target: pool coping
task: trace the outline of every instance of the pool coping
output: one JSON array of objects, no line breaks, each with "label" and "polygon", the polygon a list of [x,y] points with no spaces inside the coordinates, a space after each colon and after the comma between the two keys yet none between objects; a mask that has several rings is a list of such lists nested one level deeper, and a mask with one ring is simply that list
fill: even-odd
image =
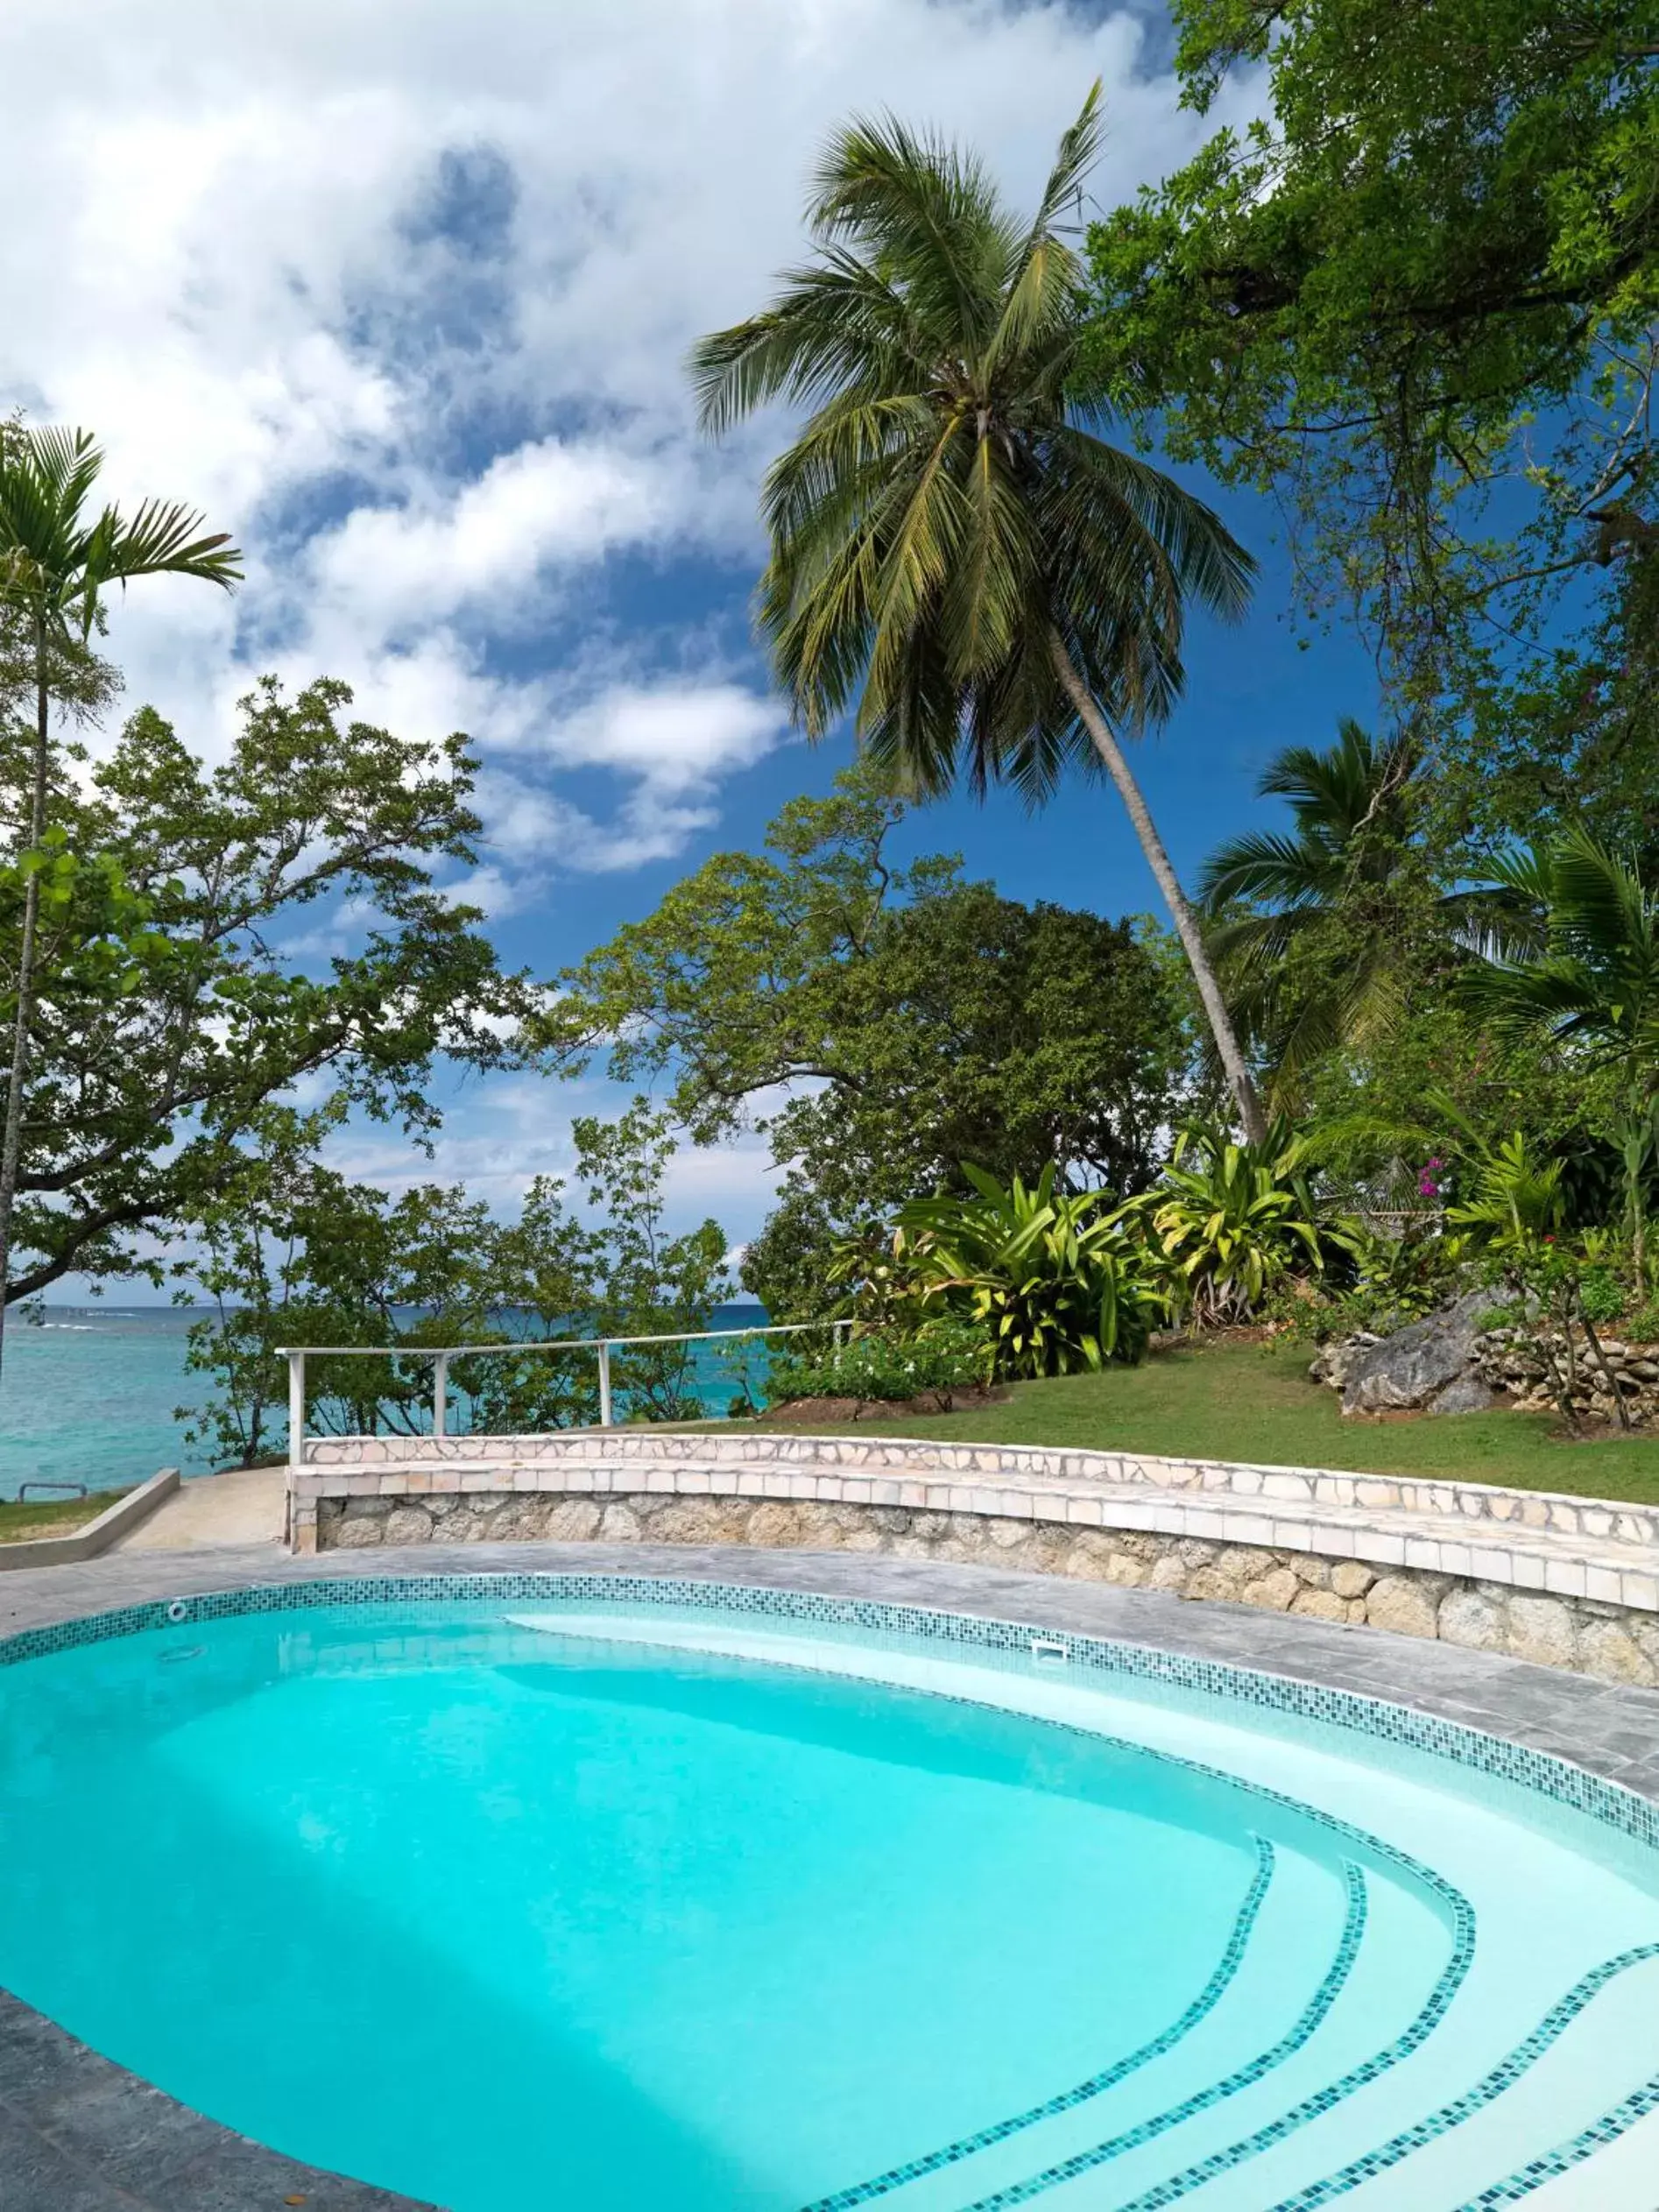
[{"label": "pool coping", "polygon": [[[0,1595],[0,1638],[162,1600],[317,1582],[435,1580],[545,1574],[747,1585],[755,1588],[1010,1621],[1283,1678],[1398,1706],[1541,1753],[1659,1805],[1659,1692],[1627,1688],[1461,1648],[1225,1605],[1197,1605],[1153,1592],[875,1554],[759,1552],[749,1548],[510,1543],[435,1556],[431,1547],[293,1559],[264,1548],[214,1552],[123,1554],[8,1580]],[[415,2201],[303,2166],[214,2123],[84,2046],[16,1998],[0,1992],[0,2175],[33,2188],[21,2201],[53,2205],[57,2212],[214,2212],[302,2200],[307,2212],[434,2212]]]}]

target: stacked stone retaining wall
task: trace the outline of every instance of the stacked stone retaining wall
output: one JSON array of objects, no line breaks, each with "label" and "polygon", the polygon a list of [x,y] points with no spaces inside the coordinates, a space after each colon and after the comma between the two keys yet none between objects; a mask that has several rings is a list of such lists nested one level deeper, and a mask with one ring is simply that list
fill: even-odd
[{"label": "stacked stone retaining wall", "polygon": [[1459,1484],[1101,1454],[871,1440],[700,1437],[637,1431],[522,1439],[448,1438],[412,1458],[408,1443],[357,1438],[318,1445],[292,1478],[294,1547],[301,1551],[512,1540],[742,1545],[886,1552],[898,1557],[995,1565],[1239,1604],[1446,1642],[1635,1685],[1659,1686],[1659,1518],[1650,1509]]}]

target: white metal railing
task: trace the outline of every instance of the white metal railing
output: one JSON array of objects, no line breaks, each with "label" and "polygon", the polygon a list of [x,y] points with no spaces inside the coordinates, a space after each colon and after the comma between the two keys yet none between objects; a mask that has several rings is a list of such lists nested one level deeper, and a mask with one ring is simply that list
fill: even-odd
[{"label": "white metal railing", "polygon": [[600,1428],[613,1426],[611,1353],[643,1346],[709,1341],[734,1343],[757,1338],[830,1330],[834,1336],[851,1328],[851,1318],[803,1324],[766,1325],[750,1329],[707,1331],[625,1338],[531,1339],[467,1346],[433,1346],[406,1344],[386,1346],[314,1346],[275,1348],[289,1363],[289,1465],[302,1466],[305,1438],[306,1364],[308,1358],[360,1357],[431,1360],[434,1366],[432,1437],[444,1438],[447,1430],[448,1363],[452,1359],[591,1350],[597,1354]]}]

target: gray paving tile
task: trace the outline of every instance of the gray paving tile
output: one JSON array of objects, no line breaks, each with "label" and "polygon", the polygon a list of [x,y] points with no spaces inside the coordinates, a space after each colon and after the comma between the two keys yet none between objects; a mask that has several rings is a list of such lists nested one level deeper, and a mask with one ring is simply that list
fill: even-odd
[{"label": "gray paving tile", "polygon": [[301,2197],[307,2212],[434,2212],[434,2208],[306,2166],[236,2135],[91,2051],[12,1996],[0,1991],[0,2212],[265,2212]]},{"label": "gray paving tile", "polygon": [[0,2212],[152,2212],[152,2208],[103,2178],[80,2166],[22,2125],[11,2124],[4,2107],[0,2107]]}]

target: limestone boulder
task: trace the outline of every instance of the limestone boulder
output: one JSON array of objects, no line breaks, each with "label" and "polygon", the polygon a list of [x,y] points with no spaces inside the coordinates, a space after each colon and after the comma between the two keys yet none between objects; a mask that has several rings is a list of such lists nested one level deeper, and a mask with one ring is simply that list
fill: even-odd
[{"label": "limestone boulder", "polygon": [[1652,1686],[1659,1678],[1652,1662],[1626,1628],[1615,1621],[1592,1621],[1580,1632],[1578,1664],[1586,1672],[1613,1683]]},{"label": "limestone boulder", "polygon": [[547,1517],[547,1534],[549,1540],[565,1542],[586,1541],[595,1537],[601,1520],[601,1507],[590,1498],[568,1498],[554,1504]]},{"label": "limestone boulder", "polygon": [[1366,1351],[1380,1341],[1374,1332],[1361,1331],[1345,1338],[1332,1339],[1318,1347],[1309,1367],[1310,1380],[1339,1389],[1344,1387],[1354,1361]]},{"label": "limestone boulder", "polygon": [[1544,1665],[1571,1668],[1578,1664],[1578,1631],[1571,1610],[1558,1599],[1516,1594],[1508,1603],[1509,1630],[1508,1650],[1514,1657]]},{"label": "limestone boulder", "polygon": [[1503,1606],[1472,1589],[1455,1589],[1443,1600],[1438,1615],[1439,1639],[1463,1648],[1499,1653],[1506,1649],[1507,1624]]},{"label": "limestone boulder", "polygon": [[1402,1410],[1444,1412],[1479,1410],[1494,1403],[1495,1394],[1480,1374],[1479,1343],[1486,1319],[1499,1303],[1495,1291],[1485,1288],[1473,1290],[1432,1314],[1357,1352],[1346,1367],[1341,1400],[1345,1416]]},{"label": "limestone boulder", "polygon": [[333,1546],[339,1548],[364,1548],[378,1545],[383,1540],[383,1522],[379,1517],[364,1515],[348,1515],[335,1525],[332,1538]]},{"label": "limestone boulder", "polygon": [[1241,1594],[1244,1603],[1252,1607],[1281,1612],[1289,1610],[1303,1587],[1289,1567],[1274,1567],[1267,1573],[1244,1586]]},{"label": "limestone boulder", "polygon": [[1403,1576],[1384,1576],[1374,1584],[1366,1600],[1367,1622],[1372,1626],[1395,1634],[1433,1639],[1437,1636],[1436,1596],[1426,1585],[1426,1579]]},{"label": "limestone boulder", "polygon": [[1303,1586],[1292,1603],[1290,1609],[1295,1615],[1334,1622],[1345,1622],[1349,1616],[1348,1603],[1331,1590]]}]

